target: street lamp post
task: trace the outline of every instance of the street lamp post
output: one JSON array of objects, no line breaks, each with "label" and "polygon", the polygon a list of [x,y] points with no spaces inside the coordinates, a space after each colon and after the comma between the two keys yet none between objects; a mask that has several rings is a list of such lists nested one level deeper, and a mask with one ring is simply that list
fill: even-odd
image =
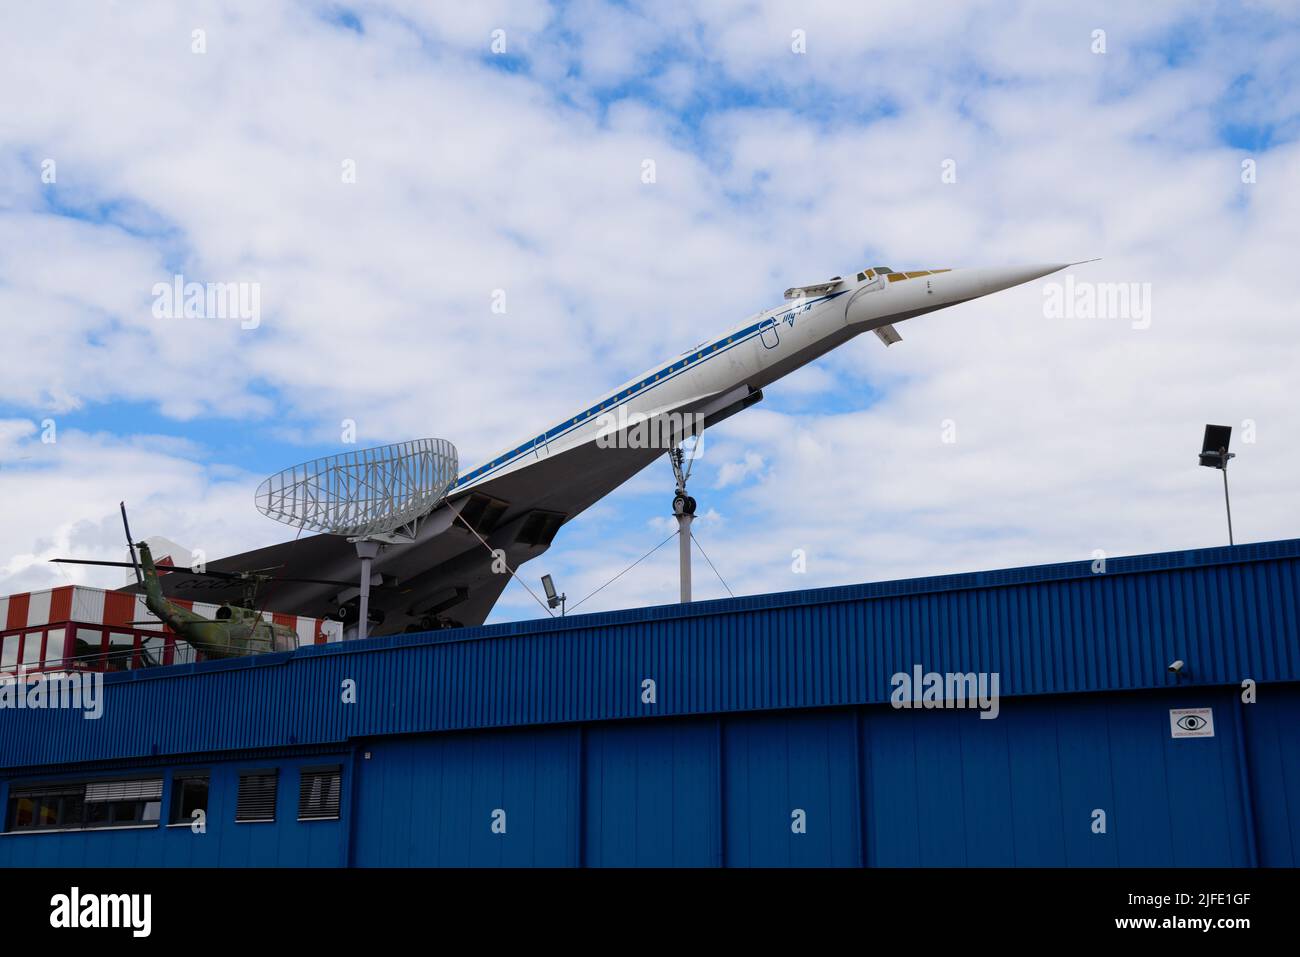
[{"label": "street lamp post", "polygon": [[1230,545],[1234,545],[1227,475],[1228,463],[1236,454],[1228,451],[1232,430],[1230,426],[1206,424],[1202,449],[1199,455],[1199,464],[1204,467],[1218,468],[1223,474],[1225,501]]}]

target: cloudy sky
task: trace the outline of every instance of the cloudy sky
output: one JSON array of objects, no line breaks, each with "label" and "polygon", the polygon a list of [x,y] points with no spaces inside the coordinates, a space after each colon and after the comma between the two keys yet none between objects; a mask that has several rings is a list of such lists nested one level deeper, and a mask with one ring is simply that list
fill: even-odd
[{"label": "cloudy sky", "polygon": [[[293,537],[253,509],[252,491],[266,473],[344,448],[343,422],[354,421],[360,447],[434,434],[455,441],[466,469],[563,418],[621,381],[780,300],[783,289],[883,262],[900,269],[1103,258],[1070,271],[1076,283],[1130,283],[1149,294],[1150,317],[1051,315],[1043,281],[903,325],[900,346],[862,337],[769,389],[764,403],[711,432],[692,483],[703,514],[695,533],[735,594],[1224,544],[1220,475],[1195,465],[1204,423],[1234,425],[1233,515],[1239,543],[1300,536],[1300,308],[1300,18],[1293,3],[748,3],[36,3],[8,9],[0,41],[0,594],[74,581],[118,586],[120,575],[49,565],[51,556],[121,557],[117,501],[129,502],[137,535],[163,535],[217,557]],[[527,577],[551,571],[574,605],[670,533],[671,472],[664,460],[568,526]],[[259,321],[157,316],[155,286],[180,274],[188,281],[257,283]],[[675,600],[675,554],[667,547],[582,605],[597,610]],[[513,584],[494,620],[541,614]],[[727,593],[700,562],[697,597]]]}]

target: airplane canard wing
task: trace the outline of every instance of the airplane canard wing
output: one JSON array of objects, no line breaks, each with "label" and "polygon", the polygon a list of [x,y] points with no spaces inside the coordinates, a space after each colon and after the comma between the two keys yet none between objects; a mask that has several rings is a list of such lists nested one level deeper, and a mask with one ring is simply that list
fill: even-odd
[{"label": "airplane canard wing", "polygon": [[[511,579],[497,558],[500,554],[512,570],[545,552],[562,526],[666,453],[666,448],[631,448],[592,439],[566,448],[527,453],[531,462],[453,493],[422,520],[413,542],[386,545],[374,562],[370,606],[383,614],[384,621],[369,628],[374,635],[435,627],[440,618],[465,626],[483,623]],[[321,533],[207,563],[209,571],[242,571],[273,568],[272,575],[351,581],[360,574],[354,545],[340,537]],[[271,611],[315,617],[334,617],[341,607],[354,606],[359,589],[320,584],[270,580],[262,588],[257,600]],[[239,584],[191,575],[177,569],[160,577],[164,593],[172,599],[238,604],[243,598]],[[699,413],[708,427],[762,399],[761,391],[743,386],[728,393],[691,401],[675,411]]]},{"label": "airplane canard wing", "polygon": [[824,282],[801,286],[792,287],[784,291],[784,298],[788,300],[798,298],[812,298],[825,295],[843,284],[843,278],[838,276]]}]

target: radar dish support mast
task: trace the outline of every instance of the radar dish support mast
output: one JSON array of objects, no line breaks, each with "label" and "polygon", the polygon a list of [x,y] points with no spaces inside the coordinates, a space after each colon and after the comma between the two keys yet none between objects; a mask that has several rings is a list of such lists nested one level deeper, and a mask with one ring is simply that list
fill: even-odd
[{"label": "radar dish support mast", "polygon": [[302,529],[342,536],[355,543],[360,564],[358,623],[356,637],[365,638],[369,619],[373,563],[384,543],[413,542],[424,518],[440,503],[458,476],[458,459],[455,447],[447,440],[428,438],[320,458],[285,470],[266,479],[257,489],[255,500],[258,510],[268,517]]}]

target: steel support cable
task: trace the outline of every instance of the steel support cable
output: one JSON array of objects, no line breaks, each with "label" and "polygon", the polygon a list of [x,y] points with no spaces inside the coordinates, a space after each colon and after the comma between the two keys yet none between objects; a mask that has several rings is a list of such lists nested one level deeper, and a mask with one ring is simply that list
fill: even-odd
[{"label": "steel support cable", "polygon": [[575,608],[577,607],[611,584],[647,558],[669,541],[670,541],[680,533],[675,531],[657,545],[626,568],[573,606]]},{"label": "steel support cable", "polygon": [[700,543],[691,531],[691,540],[699,549],[702,555],[704,556],[710,567],[728,592],[730,596],[734,598],[734,593],[718,571]]},{"label": "steel support cable", "polygon": [[[513,578],[518,581],[550,617],[555,617],[554,613],[532,590],[507,562],[501,557],[502,563]],[[475,536],[496,559],[496,552],[478,532],[461,516],[461,511],[448,503],[448,507],[453,510],[461,524],[472,532]]]}]

